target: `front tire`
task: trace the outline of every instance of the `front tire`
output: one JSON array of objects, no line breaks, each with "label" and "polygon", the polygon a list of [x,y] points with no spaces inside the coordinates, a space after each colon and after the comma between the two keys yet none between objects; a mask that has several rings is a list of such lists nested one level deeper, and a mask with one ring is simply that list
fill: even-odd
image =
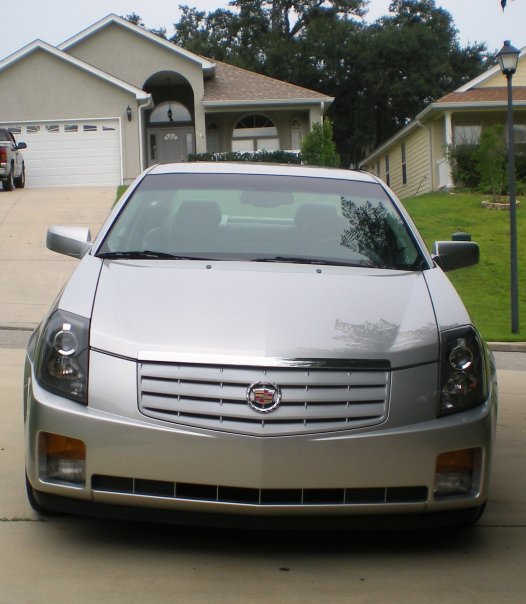
[{"label": "front tire", "polygon": [[35,496],[34,491],[30,483],[26,474],[25,478],[26,484],[26,491],[28,500],[33,510],[41,515],[49,515],[51,512],[42,507],[38,502]]},{"label": "front tire", "polygon": [[25,178],[25,166],[23,166],[22,169],[21,175],[18,177],[13,179],[14,183],[15,188],[24,188],[25,186],[26,179]]},{"label": "front tire", "polygon": [[2,181],[3,190],[6,191],[11,191],[14,189],[14,185],[13,170],[11,166],[11,169],[7,177],[4,181]]}]

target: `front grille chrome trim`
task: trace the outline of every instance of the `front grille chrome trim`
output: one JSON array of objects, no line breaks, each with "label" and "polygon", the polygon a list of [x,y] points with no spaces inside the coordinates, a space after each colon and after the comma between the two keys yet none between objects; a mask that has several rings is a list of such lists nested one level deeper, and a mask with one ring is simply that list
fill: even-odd
[{"label": "front grille chrome trim", "polygon": [[[159,420],[206,429],[258,436],[292,435],[367,427],[383,423],[387,418],[390,387],[390,372],[383,370],[344,369],[296,366],[279,367],[271,366],[247,366],[201,365],[178,363],[143,362],[138,364],[139,411],[144,415]],[[247,390],[252,383],[275,383],[281,392],[280,405],[269,413],[261,414],[251,408],[247,400]]]},{"label": "front grille chrome trim", "polygon": [[216,365],[240,367],[244,366],[253,367],[292,367],[347,370],[391,370],[390,361],[383,359],[352,359],[330,358],[294,358],[221,355],[201,354],[184,352],[140,351],[137,358],[139,362],[147,362],[175,364],[210,365]]}]

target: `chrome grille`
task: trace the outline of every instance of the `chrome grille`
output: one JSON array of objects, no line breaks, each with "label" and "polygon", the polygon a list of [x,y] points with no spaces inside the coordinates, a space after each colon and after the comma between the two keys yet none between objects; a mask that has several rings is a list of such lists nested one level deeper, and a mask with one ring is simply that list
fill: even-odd
[{"label": "chrome grille", "polygon": [[[143,362],[139,364],[139,409],[144,415],[158,419],[196,427],[260,436],[270,436],[360,428],[384,422],[387,415],[389,384],[389,370],[342,369],[294,367],[250,367]],[[277,409],[265,415],[260,414],[249,407],[246,396],[248,387],[256,382],[273,383],[280,387],[282,394],[281,403]]]}]

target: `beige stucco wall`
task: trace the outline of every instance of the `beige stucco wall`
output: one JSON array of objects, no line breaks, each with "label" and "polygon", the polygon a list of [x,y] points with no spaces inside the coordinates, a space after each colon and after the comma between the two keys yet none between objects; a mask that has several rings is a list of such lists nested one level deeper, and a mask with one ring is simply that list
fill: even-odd
[{"label": "beige stucco wall", "polygon": [[128,122],[125,116],[127,105],[135,107],[136,101],[135,95],[72,65],[42,50],[37,50],[6,69],[0,72],[0,98],[1,118],[2,122],[17,121],[113,118],[120,118],[122,130],[123,175],[126,180],[137,175],[141,170],[139,154],[138,121]]},{"label": "beige stucco wall", "polygon": [[[67,50],[68,53],[124,81],[142,89],[149,78],[158,72],[169,71],[179,74],[185,78],[193,89],[194,101],[195,128],[197,133],[205,132],[205,122],[203,104],[204,85],[202,65],[141,35],[113,23],[86,38]],[[195,140],[198,153],[205,151],[205,138],[198,135]]]}]

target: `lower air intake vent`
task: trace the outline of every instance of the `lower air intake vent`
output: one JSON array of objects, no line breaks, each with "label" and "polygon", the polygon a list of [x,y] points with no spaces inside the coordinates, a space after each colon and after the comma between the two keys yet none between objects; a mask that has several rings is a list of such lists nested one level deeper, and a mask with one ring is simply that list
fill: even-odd
[{"label": "lower air intake vent", "polygon": [[95,491],[168,498],[180,500],[190,500],[223,503],[233,503],[253,505],[279,506],[316,505],[335,505],[409,503],[421,503],[427,501],[428,493],[426,486],[371,488],[296,489],[257,489],[223,486],[146,480],[100,475],[93,475],[91,488]]}]

